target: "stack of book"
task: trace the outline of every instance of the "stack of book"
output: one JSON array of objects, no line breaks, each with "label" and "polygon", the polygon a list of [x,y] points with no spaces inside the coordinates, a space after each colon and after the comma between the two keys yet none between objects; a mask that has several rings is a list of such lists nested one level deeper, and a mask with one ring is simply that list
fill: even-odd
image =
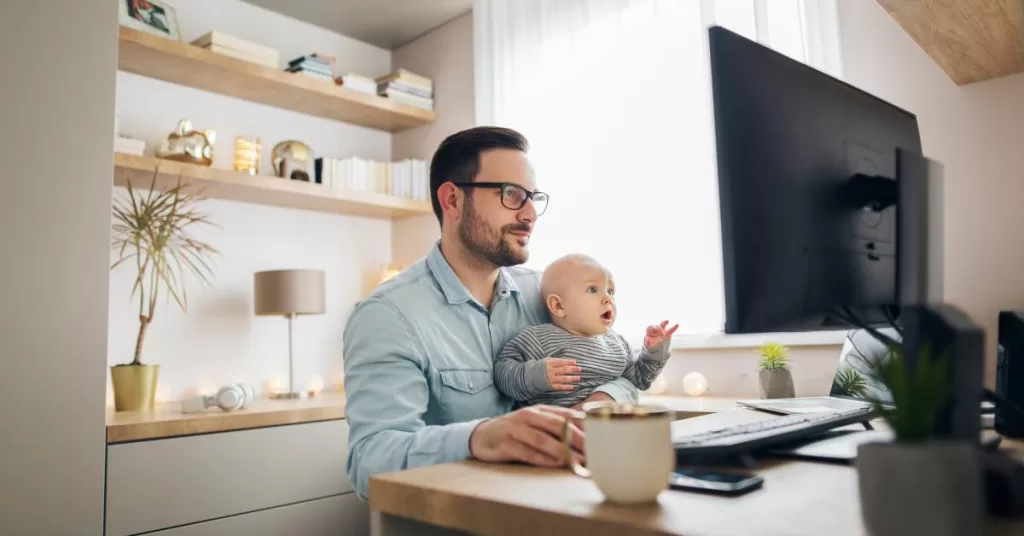
[{"label": "stack of book", "polygon": [[378,94],[401,103],[429,110],[433,110],[433,85],[431,79],[411,72],[404,69],[399,69],[376,80]]},{"label": "stack of book", "polygon": [[279,52],[274,49],[237,38],[219,31],[211,31],[194,40],[190,44],[227,56],[272,68],[277,69],[279,65]]},{"label": "stack of book", "polygon": [[293,59],[289,63],[285,70],[289,72],[300,73],[310,76],[330,81],[334,81],[333,70],[335,58],[318,53],[313,53]]},{"label": "stack of book", "polygon": [[341,158],[321,157],[316,159],[316,182],[331,188],[350,191],[371,193],[406,198],[421,201],[429,201],[429,164],[426,160],[408,159],[397,162],[384,162],[358,157]]},{"label": "stack of book", "polygon": [[372,79],[368,77],[352,73],[349,73],[339,78],[341,85],[357,91],[373,95],[377,95],[377,89],[376,82]]}]

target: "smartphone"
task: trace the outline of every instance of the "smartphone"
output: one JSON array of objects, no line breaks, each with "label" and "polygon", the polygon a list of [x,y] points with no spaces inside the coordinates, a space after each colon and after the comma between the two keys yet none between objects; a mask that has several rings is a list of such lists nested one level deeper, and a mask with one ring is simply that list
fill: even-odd
[{"label": "smartphone", "polygon": [[728,495],[740,495],[760,488],[763,484],[763,477],[759,476],[739,473],[717,472],[688,469],[677,469],[670,474],[669,481],[670,488],[680,490],[713,493]]}]

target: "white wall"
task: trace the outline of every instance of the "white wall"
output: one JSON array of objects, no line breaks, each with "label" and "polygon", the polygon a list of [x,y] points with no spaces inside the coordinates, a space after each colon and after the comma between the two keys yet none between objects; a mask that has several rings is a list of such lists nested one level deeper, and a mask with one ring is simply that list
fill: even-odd
[{"label": "white wall", "polygon": [[116,8],[114,3],[55,0],[46,2],[4,2],[0,8],[0,47],[10,52],[0,57],[0,72],[4,73],[0,120],[9,130],[0,146],[3,174],[0,180],[0,244],[4,258],[0,266],[0,355],[4,380],[0,396],[0,532],[7,534],[102,534],[105,427],[103,397],[107,320],[107,250],[109,242],[113,120],[116,53]]},{"label": "white wall", "polygon": [[[473,50],[473,13],[467,13],[441,26],[395,51],[392,63],[395,68],[404,68],[434,79],[435,107],[439,119],[434,123],[396,134],[394,138],[392,152],[394,159],[417,158],[429,161],[439,144],[449,135],[475,125]],[[432,214],[398,222],[394,225],[392,237],[392,262],[398,267],[404,267],[425,255],[439,236],[440,230],[436,219]]]},{"label": "white wall", "polygon": [[[213,389],[227,382],[246,381],[261,390],[271,376],[287,381],[287,323],[284,318],[252,316],[252,274],[258,270],[298,267],[324,268],[327,274],[327,314],[299,318],[296,326],[295,363],[296,388],[301,388],[312,374],[320,375],[330,385],[341,371],[341,331],[348,312],[365,290],[367,280],[378,276],[390,259],[390,222],[216,200],[212,200],[203,208],[219,227],[199,234],[224,253],[216,259],[214,286],[206,289],[195,283],[189,286],[189,311],[186,315],[171,302],[158,309],[144,345],[143,362],[160,363],[160,395],[175,400],[200,388]],[[308,143],[318,155],[341,157],[354,155],[383,160],[391,158],[391,134],[205,92],[128,73],[117,72],[117,101],[121,133],[147,141],[147,154],[175,128],[179,119],[188,118],[196,128],[216,130],[214,167],[230,169],[234,136],[242,134],[261,136],[264,147],[260,174],[271,174],[269,151],[280,140],[297,139]],[[391,66],[391,52],[237,0],[175,0],[174,4],[184,41],[188,42],[213,29],[279,50],[281,65],[296,57],[316,51],[337,56],[340,72],[355,72],[373,77],[388,73]],[[110,275],[109,344],[108,365],[130,361],[138,328],[137,302],[129,302],[133,271],[120,267]]]},{"label": "white wall", "polygon": [[993,386],[998,310],[1024,307],[1024,232],[1019,215],[1024,194],[1024,153],[1021,149],[1024,130],[1024,74],[958,87],[885,12],[875,1],[839,1],[843,62],[847,81],[918,115],[923,148],[927,156],[940,160],[946,167],[946,233],[945,294],[947,301],[961,308],[987,330],[987,384]]}]

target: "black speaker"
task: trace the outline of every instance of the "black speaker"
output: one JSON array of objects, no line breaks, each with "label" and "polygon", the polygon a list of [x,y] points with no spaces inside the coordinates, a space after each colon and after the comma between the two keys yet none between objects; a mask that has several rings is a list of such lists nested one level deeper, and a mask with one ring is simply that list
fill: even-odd
[{"label": "black speaker", "polygon": [[[1001,311],[999,315],[996,378],[996,394],[1017,407],[1024,409],[1024,311]],[[994,419],[994,430],[1001,435],[1013,438],[1024,438],[1024,422],[1016,412],[1002,404],[996,404]]]}]

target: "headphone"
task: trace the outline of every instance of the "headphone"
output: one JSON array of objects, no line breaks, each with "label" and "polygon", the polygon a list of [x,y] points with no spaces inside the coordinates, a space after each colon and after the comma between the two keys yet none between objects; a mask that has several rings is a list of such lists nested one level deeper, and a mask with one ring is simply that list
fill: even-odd
[{"label": "headphone", "polygon": [[251,385],[243,383],[222,386],[214,396],[198,396],[186,399],[182,403],[182,413],[197,413],[202,412],[211,407],[217,407],[226,412],[247,408],[255,399],[255,390]]}]

